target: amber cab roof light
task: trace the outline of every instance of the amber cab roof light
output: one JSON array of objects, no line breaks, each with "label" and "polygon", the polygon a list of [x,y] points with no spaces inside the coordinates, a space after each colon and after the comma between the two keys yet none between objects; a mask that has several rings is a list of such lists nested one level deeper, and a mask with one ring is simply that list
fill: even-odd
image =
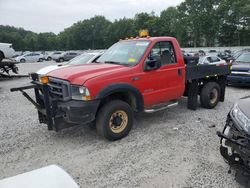
[{"label": "amber cab roof light", "polygon": [[139,36],[142,38],[146,38],[147,37],[148,38],[149,37],[149,33],[148,30],[144,29],[143,29],[139,31]]}]

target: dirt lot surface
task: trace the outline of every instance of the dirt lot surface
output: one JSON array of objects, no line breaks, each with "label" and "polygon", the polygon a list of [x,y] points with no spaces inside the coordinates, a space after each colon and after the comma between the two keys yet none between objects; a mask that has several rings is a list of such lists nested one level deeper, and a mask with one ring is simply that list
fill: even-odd
[{"label": "dirt lot surface", "polygon": [[[200,108],[196,111],[187,110],[185,97],[181,100],[179,105],[170,109],[152,114],[141,114],[136,116],[134,126],[127,138],[114,142],[110,142],[98,136],[94,130],[87,126],[74,127],[57,133],[48,131],[45,125],[39,125],[35,108],[19,93],[10,93],[9,89],[29,82],[28,78],[0,81],[0,163],[0,179],[15,175],[52,164],[57,164],[67,171],[81,187],[196,187],[225,187],[229,188],[242,187],[235,179],[235,171],[228,175],[229,167],[223,160],[219,152],[219,140],[216,134],[216,130],[222,130],[228,112],[235,101],[242,97],[250,95],[250,88],[227,87],[225,102],[218,105],[215,109],[209,110]],[[20,73],[25,74],[53,63],[48,63],[19,64]]]}]

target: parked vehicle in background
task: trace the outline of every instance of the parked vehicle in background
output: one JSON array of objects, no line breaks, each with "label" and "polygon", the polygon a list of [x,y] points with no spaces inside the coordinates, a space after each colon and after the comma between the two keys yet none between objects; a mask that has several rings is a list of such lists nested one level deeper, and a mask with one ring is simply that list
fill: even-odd
[{"label": "parked vehicle in background", "polygon": [[232,53],[231,50],[224,50],[225,53],[230,54]]},{"label": "parked vehicle in background", "polygon": [[233,85],[243,85],[250,86],[250,52],[243,52],[232,64],[232,69],[231,73],[227,78],[227,83]]},{"label": "parked vehicle in background", "polygon": [[24,54],[22,51],[15,51],[15,53],[13,57],[11,58],[15,58]]},{"label": "parked vehicle in background", "polygon": [[[190,62],[192,57],[184,58],[179,45],[176,39],[172,37],[147,37],[145,38],[137,38],[120,41],[113,45],[94,63],[77,66],[71,66],[49,72],[46,76],[40,76],[35,73],[30,75],[32,79],[31,85],[17,88],[12,88],[11,91],[21,91],[37,108],[40,123],[46,123],[49,130],[54,130],[58,131],[71,126],[85,124],[95,122],[98,134],[110,140],[116,140],[125,137],[130,131],[133,125],[134,114],[140,112],[152,113],[172,107],[178,104],[178,100],[187,95],[187,108],[194,110],[198,108],[198,95],[200,95],[201,106],[210,109],[215,107],[220,101],[223,102],[225,94],[226,76],[231,72],[228,65],[219,66],[213,65],[207,65],[197,66]],[[35,101],[24,92],[25,89],[31,89],[34,88],[36,97]]]},{"label": "parked vehicle in background", "polygon": [[61,62],[68,61],[81,54],[81,52],[67,51],[69,52],[64,52],[57,56],[52,59],[55,60],[57,62]]},{"label": "parked vehicle in background", "polygon": [[220,152],[223,157],[228,164],[232,167],[238,165],[242,167],[250,174],[250,98],[248,97],[237,102],[234,106],[230,111],[227,117],[226,124],[222,132],[217,132],[217,135],[221,138],[220,145]]},{"label": "parked vehicle in background", "polygon": [[55,51],[53,52],[49,52],[49,53],[45,55],[45,59],[46,61],[50,61],[54,59],[56,59],[64,52],[60,51]]},{"label": "parked vehicle in background", "polygon": [[189,52],[185,55],[193,57],[198,57],[199,56],[199,52]]},{"label": "parked vehicle in background", "polygon": [[213,56],[217,56],[218,54],[219,53],[215,50],[209,50],[207,54],[208,55]]},{"label": "parked vehicle in background", "polygon": [[230,54],[227,52],[219,52],[217,55],[218,57],[224,60],[229,63],[232,57],[231,54]]},{"label": "parked vehicle in background", "polygon": [[45,75],[50,72],[57,69],[64,68],[70,66],[86,64],[92,63],[96,61],[104,52],[105,51],[101,51],[99,52],[86,52],[76,57],[65,63],[54,65],[48,66],[37,71],[37,74],[40,75]]},{"label": "parked vehicle in background", "polygon": [[235,60],[243,53],[246,52],[250,52],[250,49],[243,49],[241,50],[235,51],[232,56],[232,59]]},{"label": "parked vehicle in background", "polygon": [[44,59],[44,55],[40,53],[34,52],[29,52],[31,53],[27,53],[21,56],[16,57],[15,59],[16,61],[21,63],[30,62],[42,62]]},{"label": "parked vehicle in background", "polygon": [[12,58],[15,54],[15,50],[13,49],[12,44],[6,43],[0,43],[0,62],[5,58]]},{"label": "parked vehicle in background", "polygon": [[209,64],[213,65],[211,64],[217,65],[222,64],[226,64],[226,61],[219,58],[220,57],[215,56],[211,56],[207,55],[209,56],[200,56],[199,58],[199,62],[198,64],[200,65]]},{"label": "parked vehicle in background", "polygon": [[200,57],[201,56],[205,56],[206,55],[205,51],[201,50],[198,51]]}]

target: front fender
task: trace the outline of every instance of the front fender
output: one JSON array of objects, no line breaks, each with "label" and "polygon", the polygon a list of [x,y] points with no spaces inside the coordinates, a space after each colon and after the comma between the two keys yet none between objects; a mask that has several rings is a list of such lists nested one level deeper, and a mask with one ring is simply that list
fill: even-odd
[{"label": "front fender", "polygon": [[96,99],[100,99],[99,100],[103,99],[108,96],[113,94],[122,92],[127,93],[131,93],[136,99],[136,108],[138,112],[140,112],[144,110],[144,102],[143,97],[141,93],[138,89],[131,85],[126,83],[115,83],[117,84],[112,84],[108,86],[102,90],[96,95]]}]

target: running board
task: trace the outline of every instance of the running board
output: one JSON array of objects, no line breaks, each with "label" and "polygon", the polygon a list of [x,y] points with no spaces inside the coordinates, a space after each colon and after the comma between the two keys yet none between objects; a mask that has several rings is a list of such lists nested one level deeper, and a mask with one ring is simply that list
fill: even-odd
[{"label": "running board", "polygon": [[145,109],[144,112],[148,113],[152,113],[164,110],[178,105],[178,102],[173,102],[175,103],[171,103],[167,105],[157,108]]}]

